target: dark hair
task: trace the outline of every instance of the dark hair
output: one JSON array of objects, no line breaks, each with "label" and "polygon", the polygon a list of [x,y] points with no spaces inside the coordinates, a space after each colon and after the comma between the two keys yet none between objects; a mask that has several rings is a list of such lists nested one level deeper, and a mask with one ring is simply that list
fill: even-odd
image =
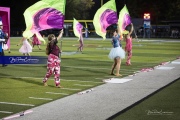
[{"label": "dark hair", "polygon": [[46,49],[46,55],[49,55],[51,51],[50,50],[50,40],[47,44]]},{"label": "dark hair", "polygon": [[115,29],[114,28],[113,33],[116,32],[118,33],[118,31],[119,30]]},{"label": "dark hair", "polygon": [[48,41],[51,41],[54,36],[55,38],[55,35],[54,34],[50,34],[49,36],[48,34]]}]

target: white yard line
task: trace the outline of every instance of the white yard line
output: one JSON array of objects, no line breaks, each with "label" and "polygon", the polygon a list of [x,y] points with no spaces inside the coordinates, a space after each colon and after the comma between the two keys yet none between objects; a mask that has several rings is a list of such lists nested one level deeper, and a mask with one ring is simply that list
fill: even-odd
[{"label": "white yard line", "polygon": [[0,113],[5,113],[10,114],[14,112],[4,111],[0,111]]},{"label": "white yard line", "polygon": [[13,105],[26,106],[34,106],[36,105],[30,104],[23,104],[17,103],[5,102],[0,102],[0,104],[8,104]]},{"label": "white yard line", "polygon": [[109,68],[99,68],[87,67],[82,67],[70,66],[62,66],[64,67],[73,68],[77,68],[86,69],[84,68],[89,69],[108,69],[109,71]]},{"label": "white yard line", "polygon": [[48,98],[42,98],[34,97],[30,97],[28,98],[33,99],[46,100],[52,100],[54,99]]},{"label": "white yard line", "polygon": [[51,94],[55,94],[66,95],[70,95],[66,93],[61,93],[51,92],[47,92],[46,93]]},{"label": "white yard line", "polygon": [[[14,77],[4,76],[0,76],[0,78],[19,78],[30,79],[28,78],[35,79],[41,79],[43,78],[30,77]],[[61,81],[68,81],[66,82],[71,81],[84,82],[82,83],[86,82],[99,83],[103,83],[101,82],[88,81],[74,80],[61,79]],[[51,80],[55,80],[53,79],[48,79]]]},{"label": "white yard line", "polygon": [[77,91],[82,89],[78,89],[68,88],[62,88],[61,89],[68,90]]},{"label": "white yard line", "polygon": [[94,85],[87,85],[77,84],[73,84],[76,86],[89,86],[90,87]]},{"label": "white yard line", "polygon": [[85,83],[89,82],[94,83],[103,83],[101,82],[88,81],[84,81],[76,80],[72,80],[60,79],[63,81],[68,81],[66,82],[71,81],[75,81]]}]

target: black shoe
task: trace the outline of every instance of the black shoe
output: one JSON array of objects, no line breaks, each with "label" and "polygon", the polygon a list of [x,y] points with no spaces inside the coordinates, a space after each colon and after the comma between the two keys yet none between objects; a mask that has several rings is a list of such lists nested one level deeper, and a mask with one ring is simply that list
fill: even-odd
[{"label": "black shoe", "polygon": [[3,63],[2,67],[6,67],[8,65],[4,64]]}]

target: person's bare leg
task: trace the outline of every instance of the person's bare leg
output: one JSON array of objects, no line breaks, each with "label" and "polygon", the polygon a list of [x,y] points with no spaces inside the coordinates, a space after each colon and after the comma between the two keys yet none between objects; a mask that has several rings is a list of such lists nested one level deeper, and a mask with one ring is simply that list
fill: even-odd
[{"label": "person's bare leg", "polygon": [[116,73],[116,76],[122,76],[120,73],[119,75],[121,63],[121,58],[117,58]]},{"label": "person's bare leg", "polygon": [[27,56],[30,56],[30,53],[27,53]]},{"label": "person's bare leg", "polygon": [[111,73],[109,74],[114,75],[114,73],[113,73],[115,68],[117,64],[117,60],[115,59],[114,58],[114,62],[112,66]]},{"label": "person's bare leg", "polygon": [[39,49],[40,50],[41,50],[40,45],[37,45]]}]

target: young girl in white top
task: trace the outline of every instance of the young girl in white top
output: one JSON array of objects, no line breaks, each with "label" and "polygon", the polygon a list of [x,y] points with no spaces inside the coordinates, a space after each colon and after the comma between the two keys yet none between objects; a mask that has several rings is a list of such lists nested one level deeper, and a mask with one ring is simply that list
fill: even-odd
[{"label": "young girl in white top", "polygon": [[22,42],[22,45],[20,49],[19,48],[19,52],[23,54],[24,55],[30,56],[30,52],[32,52],[32,47],[28,41],[28,38],[27,40],[24,36],[20,41],[18,45],[17,43],[17,46],[21,44]]}]

